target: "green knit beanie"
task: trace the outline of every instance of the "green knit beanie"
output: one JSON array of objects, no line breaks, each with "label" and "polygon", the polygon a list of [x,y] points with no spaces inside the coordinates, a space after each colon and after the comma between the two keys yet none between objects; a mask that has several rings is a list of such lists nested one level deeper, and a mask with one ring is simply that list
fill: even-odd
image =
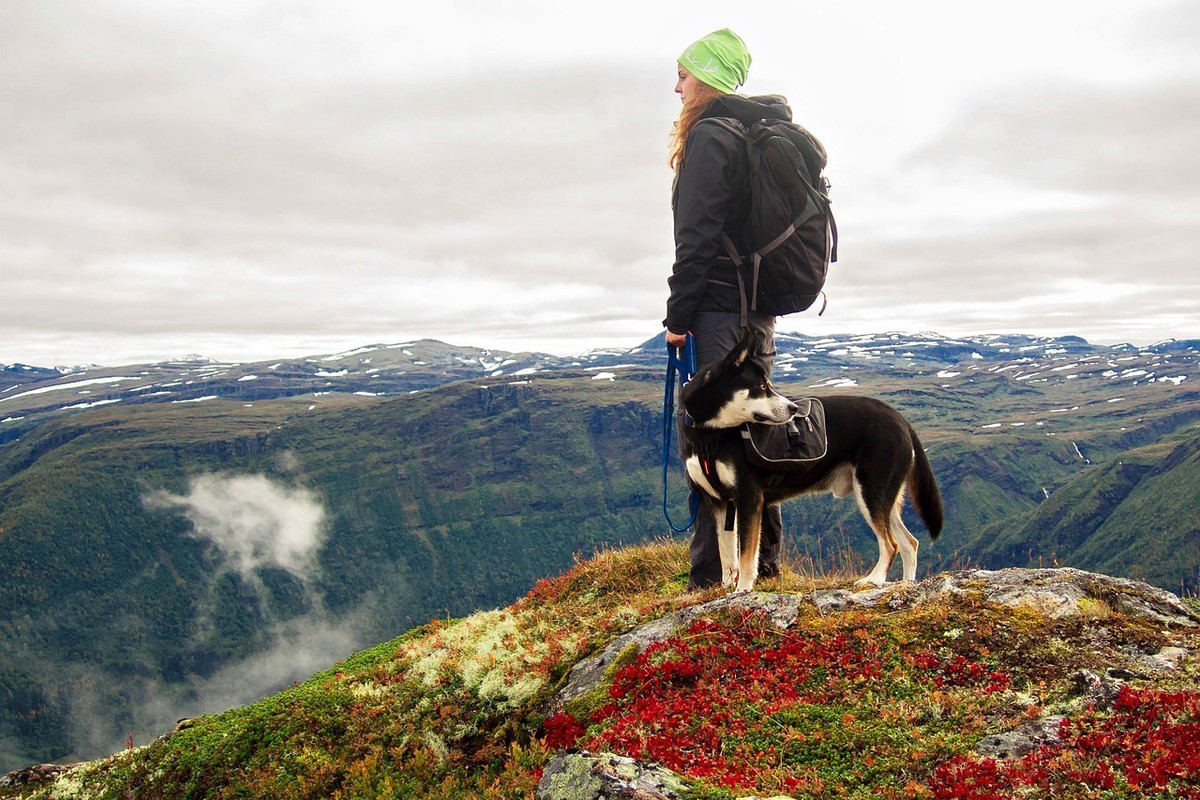
[{"label": "green knit beanie", "polygon": [[746,80],[751,61],[751,57],[743,41],[729,29],[725,28],[711,33],[689,46],[678,60],[684,68],[702,82],[726,93],[731,93]]}]

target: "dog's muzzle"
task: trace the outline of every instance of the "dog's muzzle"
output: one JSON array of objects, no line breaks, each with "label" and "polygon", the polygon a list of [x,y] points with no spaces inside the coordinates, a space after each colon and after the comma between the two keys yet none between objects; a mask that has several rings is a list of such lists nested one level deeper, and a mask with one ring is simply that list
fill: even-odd
[{"label": "dog's muzzle", "polygon": [[778,412],[770,415],[759,412],[753,412],[754,422],[768,424],[783,424],[792,419],[799,410],[798,404],[787,400],[786,405],[779,408]]}]

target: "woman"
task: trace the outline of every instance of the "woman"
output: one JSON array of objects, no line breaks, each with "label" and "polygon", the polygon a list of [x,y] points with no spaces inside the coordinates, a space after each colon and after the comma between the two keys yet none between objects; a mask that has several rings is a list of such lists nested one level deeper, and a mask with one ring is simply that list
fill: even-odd
[{"label": "woman", "polygon": [[[672,201],[676,251],[665,321],[667,343],[681,348],[689,331],[695,336],[699,364],[722,358],[742,337],[741,301],[736,270],[723,242],[723,233],[740,253],[745,251],[742,231],[750,202],[745,188],[749,170],[744,140],[734,126],[704,120],[733,119],[747,126],[763,119],[791,119],[790,110],[782,96],[746,97],[733,93],[745,81],[751,59],[743,41],[728,28],[709,34],[687,48],[679,59],[676,92],[681,95],[682,108],[671,137],[669,164],[676,172]],[[691,566],[689,588],[701,588],[722,582],[715,521],[703,503],[690,546]],[[777,575],[781,530],[779,506],[768,506],[763,517],[759,572],[762,577]],[[761,333],[766,353],[760,357],[769,374],[773,352],[774,316],[750,311],[746,321]]]}]

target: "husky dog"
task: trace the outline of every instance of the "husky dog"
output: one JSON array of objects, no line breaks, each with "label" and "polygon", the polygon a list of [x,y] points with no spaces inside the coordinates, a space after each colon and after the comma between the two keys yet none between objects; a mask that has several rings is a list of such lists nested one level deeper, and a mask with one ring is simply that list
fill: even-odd
[{"label": "husky dog", "polygon": [[939,536],[943,521],[942,501],[925,452],[912,425],[893,408],[874,398],[840,395],[819,397],[824,409],[828,443],[824,456],[793,466],[785,472],[764,469],[748,460],[739,429],[746,423],[784,425],[798,412],[797,404],[775,392],[755,355],[761,346],[758,334],[749,329],[737,347],[721,360],[705,365],[684,387],[680,399],[688,418],[681,428],[681,453],[690,487],[699,493],[715,516],[724,585],[748,592],[757,579],[761,521],[764,505],[807,493],[827,491],[840,498],[854,493],[860,510],[878,540],[879,557],[874,569],[857,583],[882,586],[897,553],[901,556],[904,581],[915,580],[918,542],[900,518],[906,487],[932,538]]}]

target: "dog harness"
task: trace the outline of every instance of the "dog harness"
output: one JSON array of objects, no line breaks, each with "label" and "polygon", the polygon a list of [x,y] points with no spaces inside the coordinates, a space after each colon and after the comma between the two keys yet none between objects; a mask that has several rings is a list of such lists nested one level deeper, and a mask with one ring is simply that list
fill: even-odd
[{"label": "dog harness", "polygon": [[[720,492],[722,485],[717,469],[717,461],[708,447],[700,449],[692,455],[696,458],[703,475],[711,487]],[[736,513],[736,502],[732,499],[727,499],[724,527],[724,531],[728,532],[734,530],[734,525]]]}]

